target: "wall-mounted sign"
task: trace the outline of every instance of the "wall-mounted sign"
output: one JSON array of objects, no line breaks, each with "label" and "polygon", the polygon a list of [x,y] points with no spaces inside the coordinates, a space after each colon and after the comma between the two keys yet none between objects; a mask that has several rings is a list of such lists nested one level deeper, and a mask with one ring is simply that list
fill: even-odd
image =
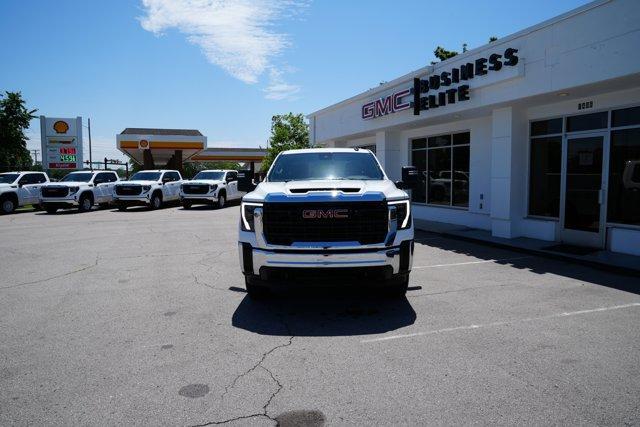
[{"label": "wall-mounted sign", "polygon": [[[494,53],[487,58],[483,57],[477,59],[473,62],[466,63],[449,71],[445,71],[423,78],[414,78],[413,87],[402,90],[363,105],[362,110],[362,119],[366,120],[375,118],[412,108],[414,115],[419,115],[421,111],[442,107],[448,104],[470,100],[470,87],[468,83],[475,78],[499,71],[505,67],[513,67],[519,63],[518,49],[508,48],[501,54]],[[407,99],[411,96],[411,100]]]},{"label": "wall-mounted sign", "polygon": [[42,154],[42,165],[44,170],[55,169],[82,169],[82,121],[81,117],[71,118],[51,118],[40,115]]},{"label": "wall-mounted sign", "polygon": [[149,149],[150,147],[149,141],[146,139],[141,139],[139,142],[139,149]]}]

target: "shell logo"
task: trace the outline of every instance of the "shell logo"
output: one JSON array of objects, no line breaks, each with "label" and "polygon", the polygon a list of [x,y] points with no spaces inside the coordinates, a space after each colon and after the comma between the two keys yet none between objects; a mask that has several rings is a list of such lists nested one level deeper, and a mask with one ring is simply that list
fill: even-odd
[{"label": "shell logo", "polygon": [[139,147],[142,149],[147,149],[149,148],[149,144],[148,140],[143,139],[139,141]]},{"label": "shell logo", "polygon": [[59,120],[53,124],[53,128],[56,133],[61,134],[67,133],[69,129],[69,125],[65,121]]}]

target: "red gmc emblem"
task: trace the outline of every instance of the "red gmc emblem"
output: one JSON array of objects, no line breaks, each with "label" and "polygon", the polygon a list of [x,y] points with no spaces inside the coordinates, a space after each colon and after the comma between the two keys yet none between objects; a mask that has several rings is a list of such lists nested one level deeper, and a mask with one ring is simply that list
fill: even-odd
[{"label": "red gmc emblem", "polygon": [[341,219],[345,219],[349,218],[348,209],[312,209],[308,210],[302,210],[302,217],[305,219],[322,219],[326,218]]}]

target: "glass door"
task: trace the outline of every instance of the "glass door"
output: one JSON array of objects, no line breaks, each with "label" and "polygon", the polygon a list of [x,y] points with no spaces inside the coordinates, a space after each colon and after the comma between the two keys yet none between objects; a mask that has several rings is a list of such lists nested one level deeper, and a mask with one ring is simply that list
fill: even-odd
[{"label": "glass door", "polygon": [[561,239],[564,243],[601,248],[604,247],[606,200],[605,194],[606,182],[606,163],[607,133],[590,133],[577,136],[567,136],[563,147],[562,194],[560,219],[561,223]]}]

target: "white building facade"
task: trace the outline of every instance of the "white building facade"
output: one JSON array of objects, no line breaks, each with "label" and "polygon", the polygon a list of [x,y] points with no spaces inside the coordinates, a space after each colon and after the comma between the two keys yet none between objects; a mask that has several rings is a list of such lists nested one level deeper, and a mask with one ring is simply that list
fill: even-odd
[{"label": "white building facade", "polygon": [[389,177],[399,181],[402,165],[415,165],[422,180],[411,193],[414,217],[419,228],[422,221],[442,222],[490,231],[493,236],[508,238],[524,237],[606,249],[640,256],[640,53],[640,0],[599,0],[525,30],[419,70],[309,115],[311,141],[321,146],[375,148],[376,154]]}]

